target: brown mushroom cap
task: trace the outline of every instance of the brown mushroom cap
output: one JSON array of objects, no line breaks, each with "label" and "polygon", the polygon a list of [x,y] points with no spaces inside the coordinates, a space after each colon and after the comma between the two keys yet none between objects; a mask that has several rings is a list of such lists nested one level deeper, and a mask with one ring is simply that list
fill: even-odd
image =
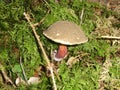
[{"label": "brown mushroom cap", "polygon": [[57,21],[57,22],[50,26],[47,30],[43,31],[43,34],[48,38],[58,43],[64,44],[67,45],[72,45],[84,43],[88,41],[88,39],[85,35],[81,28],[79,26],[72,22],[66,21]]}]

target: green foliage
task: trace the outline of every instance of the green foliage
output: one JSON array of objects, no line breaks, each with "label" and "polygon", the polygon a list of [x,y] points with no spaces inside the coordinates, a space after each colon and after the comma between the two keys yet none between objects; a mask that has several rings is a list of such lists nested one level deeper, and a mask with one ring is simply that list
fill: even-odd
[{"label": "green foliage", "polygon": [[1,48],[0,53],[0,59],[3,60],[7,60],[8,58],[8,51],[4,49]]},{"label": "green foliage", "polygon": [[120,69],[119,64],[120,66],[119,59],[120,58],[115,58],[113,62],[111,63],[113,63],[113,67],[110,68],[110,73],[111,77],[118,79],[120,78],[120,74],[119,73]]},{"label": "green foliage", "polygon": [[59,71],[61,79],[62,80],[58,83],[59,87],[59,90],[62,90],[60,89],[65,90],[67,89],[71,90],[75,89],[76,90],[89,90],[87,89],[92,90],[96,90],[98,88],[98,84],[96,83],[98,79],[99,75],[98,77],[99,71],[99,66],[94,64],[93,66],[89,67],[79,67],[80,64],[75,65],[72,69],[66,68],[68,67],[64,64],[60,66],[60,71]]},{"label": "green foliage", "polygon": [[[24,10],[25,12],[24,2],[22,1],[16,0],[18,1],[12,2],[12,1],[9,3],[2,2],[0,3],[1,7],[0,7],[2,11],[0,12],[1,14],[0,13],[1,24],[0,24],[2,27],[0,29],[2,31],[6,30],[5,32],[9,33],[8,38],[10,38],[9,45],[8,47],[1,51],[2,59],[2,60],[6,60],[5,62],[9,62],[10,66],[9,65],[9,70],[12,69],[14,69],[15,69],[14,64],[17,65],[18,62],[19,64],[19,59],[18,57],[20,56],[16,57],[16,54],[20,54],[18,55],[22,56],[23,66],[28,66],[25,69],[27,75],[29,77],[33,75],[33,72],[36,67],[39,66],[41,58],[39,53],[37,45],[34,37],[31,31],[31,30],[28,29],[28,25],[25,21],[23,15]],[[15,50],[11,47],[15,47],[15,49],[17,45],[18,52],[14,51]],[[5,55],[6,53],[7,61],[4,56],[4,58],[3,59],[3,55]],[[16,74],[16,72],[14,72],[14,70],[13,71],[13,73]],[[7,53],[3,52],[6,51],[7,51]],[[14,68],[10,67],[13,66]],[[6,50],[7,49],[9,50]]]},{"label": "green foliage", "polygon": [[91,41],[93,40],[91,40],[88,44],[87,42],[83,48],[85,50],[89,52],[90,53],[92,54],[90,55],[99,56],[97,55],[102,56],[104,56],[102,57],[106,56],[106,52],[109,47],[109,43],[108,45],[107,43],[103,41],[99,41],[99,42],[96,40]]},{"label": "green foliage", "polygon": [[22,72],[21,68],[19,64],[16,64],[12,69],[13,72]]},{"label": "green foliage", "polygon": [[53,2],[50,4],[49,5],[51,11],[50,14],[47,15],[45,20],[44,23],[44,24],[48,26],[55,22],[55,21],[62,20],[68,20],[76,22],[78,21],[78,19],[77,15],[76,15],[74,10],[66,5],[57,4],[54,2]]}]

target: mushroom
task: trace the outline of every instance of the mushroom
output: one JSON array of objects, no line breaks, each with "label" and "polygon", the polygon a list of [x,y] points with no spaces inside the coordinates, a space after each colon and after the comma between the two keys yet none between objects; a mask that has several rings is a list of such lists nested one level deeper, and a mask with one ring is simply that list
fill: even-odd
[{"label": "mushroom", "polygon": [[57,21],[57,22],[50,26],[47,30],[43,31],[43,34],[49,39],[55,42],[60,43],[59,48],[58,46],[58,51],[55,51],[53,54],[54,57],[52,58],[56,61],[60,61],[66,57],[68,53],[67,49],[67,45],[75,45],[87,42],[88,40],[88,39],[85,35],[81,28],[76,24],[72,22],[68,21]]}]

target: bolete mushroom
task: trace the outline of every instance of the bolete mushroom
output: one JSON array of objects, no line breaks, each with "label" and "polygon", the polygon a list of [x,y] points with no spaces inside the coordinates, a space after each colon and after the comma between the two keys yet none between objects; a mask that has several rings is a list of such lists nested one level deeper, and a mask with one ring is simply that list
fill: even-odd
[{"label": "bolete mushroom", "polygon": [[46,37],[55,42],[60,43],[58,50],[54,55],[54,60],[56,61],[60,61],[67,56],[68,52],[67,51],[67,45],[74,45],[84,43],[88,41],[88,39],[85,35],[81,28],[76,24],[72,22],[68,21],[57,21],[57,22],[50,26],[47,30],[43,31],[43,33]]}]

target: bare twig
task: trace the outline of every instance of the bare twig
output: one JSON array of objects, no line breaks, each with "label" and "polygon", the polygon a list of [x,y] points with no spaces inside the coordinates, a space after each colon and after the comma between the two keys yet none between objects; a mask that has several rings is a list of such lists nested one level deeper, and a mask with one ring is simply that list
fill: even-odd
[{"label": "bare twig", "polygon": [[24,15],[31,27],[36,39],[37,39],[39,45],[42,51],[46,61],[49,66],[50,64],[50,63],[45,51],[40,40],[39,36],[36,32],[34,24],[32,24],[30,20],[30,16],[28,14],[24,13]]},{"label": "bare twig", "polygon": [[57,87],[55,81],[53,70],[53,68],[50,63],[50,60],[49,60],[47,55],[43,47],[38,34],[37,34],[35,29],[35,25],[31,23],[30,18],[30,16],[24,12],[24,15],[30,25],[35,36],[35,38],[36,38],[40,48],[41,49],[43,54],[46,61],[51,74],[52,79],[53,83],[54,90],[57,90]]},{"label": "bare twig", "polygon": [[46,16],[50,11],[50,10],[49,8],[44,18],[41,19],[40,22],[34,24],[34,26],[40,26],[43,21],[44,21]]},{"label": "bare twig", "polygon": [[81,25],[83,20],[84,8],[83,8],[80,16],[81,22],[80,20],[80,25]]},{"label": "bare twig", "polygon": [[25,71],[22,64],[22,58],[20,56],[20,64],[23,74],[26,84],[28,85],[27,78],[26,73],[25,75]]},{"label": "bare twig", "polygon": [[6,82],[8,82],[13,85],[14,88],[16,88],[15,84],[12,82],[12,80],[8,77],[6,71],[5,73],[5,68],[4,67],[0,62],[0,69],[3,76]]},{"label": "bare twig", "polygon": [[105,39],[109,39],[112,40],[110,39],[116,40],[120,40],[120,37],[110,36],[101,36],[101,38]]}]

